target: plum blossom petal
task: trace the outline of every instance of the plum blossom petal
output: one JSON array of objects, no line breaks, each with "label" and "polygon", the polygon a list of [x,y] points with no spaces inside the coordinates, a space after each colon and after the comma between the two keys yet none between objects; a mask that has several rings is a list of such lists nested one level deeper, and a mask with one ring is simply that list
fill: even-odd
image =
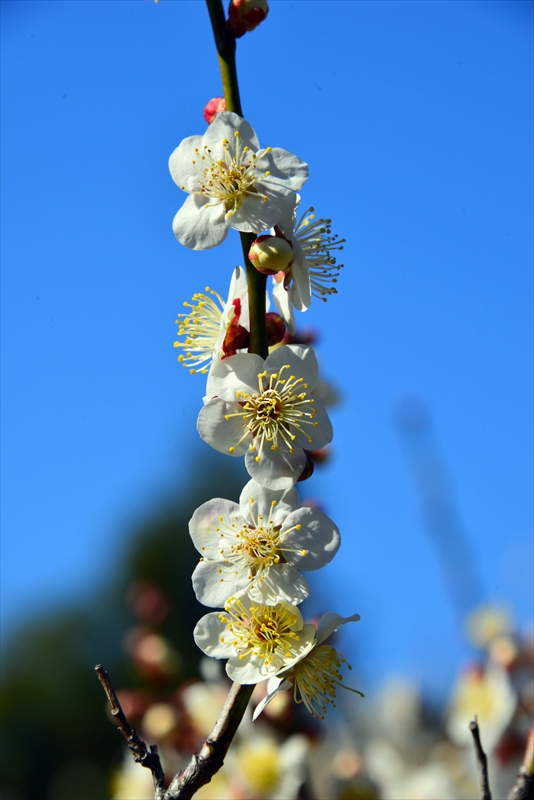
[{"label": "plum blossom petal", "polygon": [[275,677],[268,680],[268,694],[259,702],[254,711],[253,716],[253,721],[255,721],[269,703],[280,691],[284,691],[291,688],[292,684],[289,680],[282,678]]},{"label": "plum blossom petal", "polygon": [[190,249],[206,249],[222,243],[229,227],[248,232],[260,232],[274,226],[286,211],[293,193],[302,187],[308,176],[308,166],[297,157],[280,148],[259,149],[259,141],[249,123],[233,112],[223,111],[218,114],[203,136],[187,137],[170,156],[169,165],[172,178],[179,187],[190,195],[173,221],[173,229],[178,240]]},{"label": "plum blossom petal", "polygon": [[274,491],[261,486],[251,479],[244,487],[239,498],[239,505],[241,514],[248,524],[255,525],[258,518],[263,519],[271,518],[273,526],[283,526],[288,515],[300,508],[300,500],[297,490],[293,487],[283,491]]},{"label": "plum blossom petal", "polygon": [[344,618],[334,612],[326,613],[320,618],[317,629],[317,644],[320,645],[343,625],[352,622],[358,622],[361,618],[359,614],[350,615],[352,616]]},{"label": "plum blossom petal", "polygon": [[304,570],[313,570],[321,568],[331,561],[338,551],[341,543],[339,531],[335,524],[328,516],[318,509],[303,507],[289,514],[281,530],[282,536],[286,525],[292,531],[283,537],[291,549],[286,555],[287,563]]},{"label": "plum blossom petal", "polygon": [[[247,440],[243,438],[243,426],[241,420],[241,407],[239,403],[228,403],[218,397],[207,401],[201,410],[197,422],[197,429],[201,437],[205,442],[218,451],[234,457],[244,455],[249,445]],[[221,425],[221,419],[225,421],[226,425]]]},{"label": "plum blossom petal", "polygon": [[211,561],[201,560],[197,565],[192,576],[192,581],[195,594],[201,603],[210,607],[223,607],[229,597],[246,588],[250,582],[245,571],[236,574],[234,566],[218,561]]},{"label": "plum blossom petal", "polygon": [[185,201],[182,207],[176,214],[173,220],[173,230],[177,239],[185,246],[193,250],[213,248],[221,244],[227,236],[228,228],[225,222],[224,209],[218,205],[206,204],[205,198],[197,194],[191,194]]},{"label": "plum blossom petal", "polygon": [[245,454],[245,466],[251,478],[264,486],[273,490],[282,490],[292,487],[306,466],[306,455],[301,447],[297,445],[292,451],[285,449],[280,449],[276,451],[266,448],[261,454],[261,460],[259,460],[255,450],[248,449]]}]

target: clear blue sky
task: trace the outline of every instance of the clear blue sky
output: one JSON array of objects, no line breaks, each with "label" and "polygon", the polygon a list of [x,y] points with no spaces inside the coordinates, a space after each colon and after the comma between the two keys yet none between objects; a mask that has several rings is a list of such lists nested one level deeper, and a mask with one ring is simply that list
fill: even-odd
[{"label": "clear blue sky", "polygon": [[[268,21],[237,44],[243,108],[263,144],[284,147],[311,164],[302,202],[334,220],[334,230],[347,239],[338,297],[313,307],[301,321],[319,328],[322,370],[341,387],[346,402],[333,413],[335,445],[333,465],[306,484],[340,526],[344,542],[339,556],[321,575],[335,611],[361,614],[363,620],[343,637],[349,654],[355,642],[367,686],[392,671],[421,677],[431,689],[444,686],[467,651],[458,634],[437,561],[421,523],[414,486],[393,423],[393,411],[401,397],[418,396],[430,410],[439,447],[450,472],[457,510],[471,541],[488,598],[509,602],[524,625],[532,618],[532,5],[528,0],[449,2],[273,0]],[[2,623],[6,631],[37,608],[84,597],[107,577],[101,549],[109,542],[119,555],[125,530],[188,471],[191,458],[204,447],[194,431],[203,385],[176,364],[174,321],[183,301],[208,284],[223,293],[241,256],[237,234],[215,251],[189,252],[175,241],[170,224],[184,197],[168,176],[167,157],[184,137],[205,131],[201,106],[221,89],[206,7],[199,1],[4,0],[2,4],[2,393]]]}]

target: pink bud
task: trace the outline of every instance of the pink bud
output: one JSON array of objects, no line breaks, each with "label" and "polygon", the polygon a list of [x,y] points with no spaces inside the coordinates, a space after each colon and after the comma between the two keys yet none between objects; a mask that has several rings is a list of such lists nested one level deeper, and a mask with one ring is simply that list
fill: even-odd
[{"label": "pink bud", "polygon": [[286,272],[290,267],[293,260],[293,249],[290,243],[284,238],[276,236],[266,235],[262,235],[256,239],[252,244],[249,251],[248,257],[252,264],[261,274],[268,275],[272,275],[282,272]]},{"label": "pink bud", "polygon": [[240,37],[256,28],[266,17],[269,10],[267,0],[231,0],[228,9],[228,25],[233,31],[236,38]]},{"label": "pink bud", "polygon": [[226,105],[224,97],[216,97],[211,99],[203,109],[203,114],[205,119],[208,124],[212,123],[218,113],[226,110]]}]

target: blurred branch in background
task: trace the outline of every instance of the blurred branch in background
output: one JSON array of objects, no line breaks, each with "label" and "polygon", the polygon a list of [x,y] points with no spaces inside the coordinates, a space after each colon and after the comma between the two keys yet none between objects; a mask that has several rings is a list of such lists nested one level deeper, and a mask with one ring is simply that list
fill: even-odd
[{"label": "blurred branch in background", "polygon": [[455,503],[450,476],[441,454],[435,437],[429,412],[419,400],[407,399],[398,404],[395,414],[395,423],[400,437],[402,448],[413,478],[418,496],[423,524],[434,546],[448,592],[459,622],[463,625],[467,613],[480,605],[484,598],[484,592],[477,568],[475,555],[468,536],[461,523]]}]

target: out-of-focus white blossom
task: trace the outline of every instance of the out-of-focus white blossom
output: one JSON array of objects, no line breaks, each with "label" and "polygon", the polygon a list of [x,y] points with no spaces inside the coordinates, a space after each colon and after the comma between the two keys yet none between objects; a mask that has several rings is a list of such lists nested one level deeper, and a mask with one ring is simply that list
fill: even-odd
[{"label": "out-of-focus white blossom", "polygon": [[485,668],[475,665],[464,669],[459,675],[450,703],[447,720],[447,731],[452,740],[460,746],[472,747],[472,735],[469,729],[469,724],[476,716],[479,726],[482,744],[485,751],[490,752],[495,748],[513,716],[517,705],[517,699],[506,672],[496,665],[489,664]]}]

